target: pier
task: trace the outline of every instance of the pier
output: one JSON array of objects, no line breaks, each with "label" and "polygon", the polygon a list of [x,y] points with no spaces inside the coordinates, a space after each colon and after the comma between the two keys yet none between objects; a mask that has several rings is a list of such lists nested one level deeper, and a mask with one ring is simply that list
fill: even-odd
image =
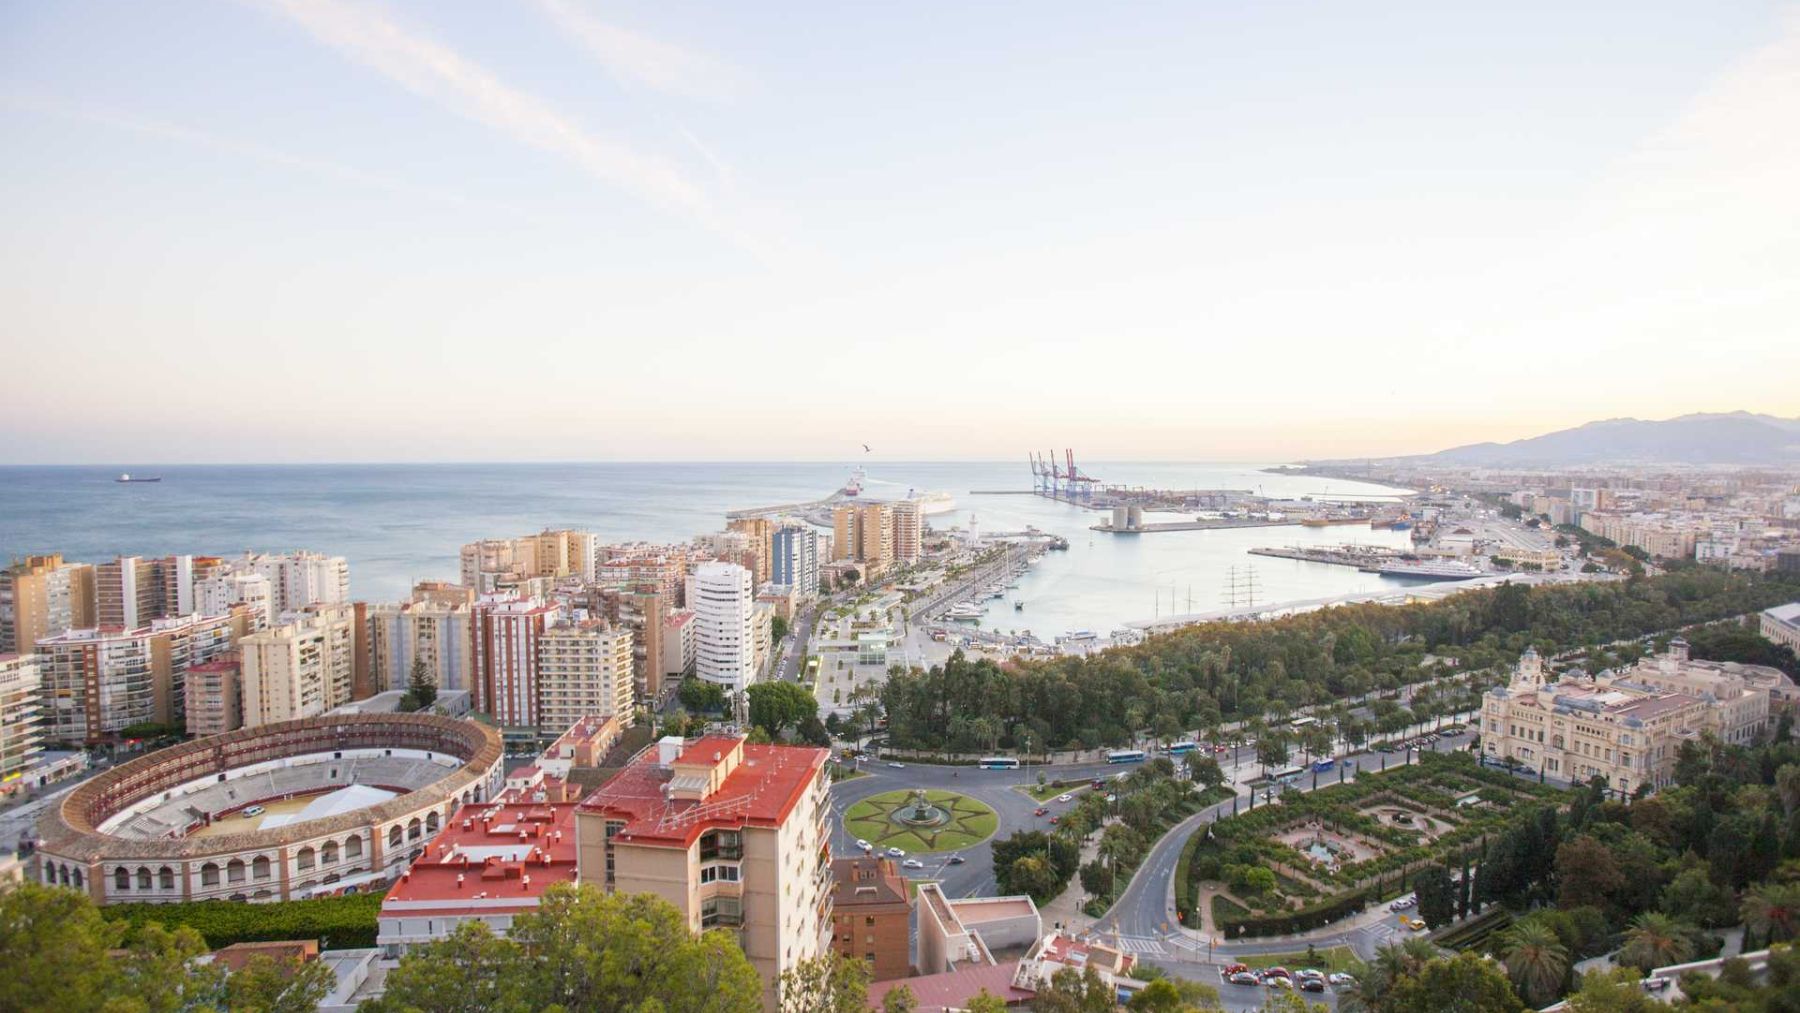
[{"label": "pier", "polygon": [[1382,565],[1392,562],[1401,554],[1385,547],[1349,545],[1333,547],[1314,547],[1300,546],[1278,547],[1257,547],[1246,550],[1249,554],[1319,563],[1354,567],[1363,572],[1379,572]]},{"label": "pier", "polygon": [[1252,519],[1221,518],[1168,522],[1141,522],[1134,525],[1128,522],[1125,526],[1116,526],[1111,522],[1090,526],[1090,530],[1108,533],[1131,534],[1178,531],[1184,531],[1281,526],[1297,526],[1297,521],[1290,519]]}]

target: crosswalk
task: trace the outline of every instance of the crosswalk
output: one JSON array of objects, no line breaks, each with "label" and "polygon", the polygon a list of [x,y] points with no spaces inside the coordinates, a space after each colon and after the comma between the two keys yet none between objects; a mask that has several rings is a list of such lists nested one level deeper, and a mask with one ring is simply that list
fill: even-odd
[{"label": "crosswalk", "polygon": [[1162,940],[1154,938],[1122,936],[1117,939],[1118,947],[1128,953],[1152,956],[1168,956],[1168,951]]}]

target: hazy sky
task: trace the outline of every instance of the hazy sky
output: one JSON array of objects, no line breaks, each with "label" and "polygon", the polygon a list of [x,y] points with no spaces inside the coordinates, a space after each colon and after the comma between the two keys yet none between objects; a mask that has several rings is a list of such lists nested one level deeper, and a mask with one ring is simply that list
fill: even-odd
[{"label": "hazy sky", "polygon": [[1480,439],[1510,439],[1597,418],[1738,409],[1800,415],[1800,7],[1750,2],[1281,3],[692,3],[681,0],[227,0],[168,3],[13,0],[0,11],[0,462],[841,458],[868,442],[885,458],[1015,458],[1027,449],[1072,446],[1086,459],[1264,459],[1425,451]]}]

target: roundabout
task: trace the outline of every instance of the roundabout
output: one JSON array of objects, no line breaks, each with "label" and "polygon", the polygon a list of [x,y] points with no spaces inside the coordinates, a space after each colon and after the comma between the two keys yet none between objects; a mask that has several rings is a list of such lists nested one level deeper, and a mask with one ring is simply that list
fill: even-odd
[{"label": "roundabout", "polygon": [[867,797],[851,805],[843,817],[848,833],[880,849],[893,848],[922,853],[959,850],[981,842],[992,836],[998,827],[998,817],[993,808],[969,796],[954,791],[910,789],[885,792]]}]

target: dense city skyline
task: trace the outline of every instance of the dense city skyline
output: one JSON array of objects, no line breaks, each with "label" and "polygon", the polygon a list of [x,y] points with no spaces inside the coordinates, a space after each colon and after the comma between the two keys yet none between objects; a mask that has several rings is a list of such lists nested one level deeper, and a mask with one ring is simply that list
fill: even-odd
[{"label": "dense city skyline", "polygon": [[1076,4],[935,13],[800,7],[783,16],[727,6],[523,2],[499,8],[298,0],[156,9],[110,3],[12,7],[0,19],[0,127],[10,141],[0,192],[12,226],[0,246],[10,371],[59,381],[19,385],[0,412],[8,463],[569,459],[839,459],[869,443],[895,459],[1007,459],[1052,431],[1075,433],[1092,459],[1270,460],[1425,452],[1472,441],[1515,439],[1599,418],[1742,409],[1791,416],[1800,266],[1800,143],[1779,125],[1799,115],[1800,20],[1779,4],[1514,6],[1503,19],[1421,5],[1311,14],[1242,5],[1112,12]]}]

